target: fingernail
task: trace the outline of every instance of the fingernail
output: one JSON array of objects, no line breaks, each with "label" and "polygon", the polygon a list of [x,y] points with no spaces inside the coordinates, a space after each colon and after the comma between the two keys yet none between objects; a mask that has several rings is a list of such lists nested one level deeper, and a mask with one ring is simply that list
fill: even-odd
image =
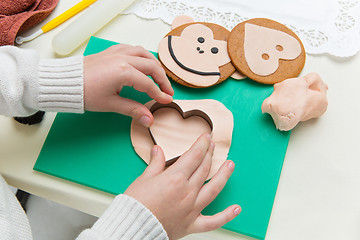
[{"label": "fingernail", "polygon": [[233,170],[234,168],[234,163],[231,161],[229,161],[227,165],[230,170]]},{"label": "fingernail", "polygon": [[215,148],[215,143],[213,142],[210,143],[211,147],[211,148]]},{"label": "fingernail", "polygon": [[210,141],[211,141],[211,135],[210,134],[206,134],[206,138]]},{"label": "fingernail", "polygon": [[241,211],[241,209],[242,208],[238,207],[234,209],[234,212],[235,216],[239,215]]},{"label": "fingernail", "polygon": [[157,146],[155,144],[152,149],[151,155],[153,156],[156,155],[156,154],[158,150]]},{"label": "fingernail", "polygon": [[163,93],[163,97],[162,97],[165,102],[165,98],[166,100],[166,102],[171,103],[173,101],[173,97],[172,96],[168,94],[163,92],[162,95]]},{"label": "fingernail", "polygon": [[150,127],[151,124],[150,119],[148,116],[143,116],[139,119],[139,123],[144,126],[146,127]]}]

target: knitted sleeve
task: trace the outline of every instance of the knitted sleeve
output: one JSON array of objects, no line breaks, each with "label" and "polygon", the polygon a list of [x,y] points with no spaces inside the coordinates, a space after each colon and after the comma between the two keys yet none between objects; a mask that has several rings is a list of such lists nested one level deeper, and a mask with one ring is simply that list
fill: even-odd
[{"label": "knitted sleeve", "polygon": [[[83,90],[83,56],[60,59],[40,60],[38,54],[32,50],[24,50],[14,47],[6,46],[0,48],[0,114],[10,116],[29,116],[39,110],[49,111],[81,113],[84,111]],[[91,229],[84,230],[77,240],[105,239],[122,239],[126,240],[131,239],[137,240],[144,239],[151,240],[155,239],[164,240],[168,239],[167,235],[161,224],[153,214],[144,206],[136,200],[126,195],[118,195],[110,206],[94,225]]]},{"label": "knitted sleeve", "polygon": [[15,196],[8,186],[0,174],[0,240],[12,240],[16,239],[27,240],[33,240],[29,222],[27,217],[20,204]]},{"label": "knitted sleeve", "polygon": [[79,56],[61,59],[41,60],[35,50],[25,50],[10,46],[0,47],[0,115],[23,117],[31,115],[40,110],[46,111],[67,112],[81,113],[84,111],[83,92],[83,56]]},{"label": "knitted sleeve", "polygon": [[164,229],[161,224],[153,214],[146,207],[136,200],[126,195],[118,195],[114,200],[110,206],[98,220],[91,229],[87,229],[80,234],[77,240],[108,240],[112,239],[123,240],[168,240],[168,237]]}]

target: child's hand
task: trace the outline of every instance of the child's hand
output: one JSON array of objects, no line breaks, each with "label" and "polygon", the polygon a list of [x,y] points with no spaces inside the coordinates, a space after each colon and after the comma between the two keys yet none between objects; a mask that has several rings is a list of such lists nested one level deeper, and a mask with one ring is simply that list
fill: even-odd
[{"label": "child's hand", "polygon": [[[139,121],[143,126],[150,126],[153,121],[153,117],[150,111],[143,105],[135,101],[118,96],[123,86],[129,86],[134,88],[139,91],[147,93],[152,98],[159,103],[166,104],[172,102],[172,96],[174,92],[164,71],[157,59],[149,52],[141,47],[135,47],[122,44],[113,46],[104,51],[97,54],[86,56],[84,62],[84,99],[85,109],[90,111],[111,112],[116,112],[130,116]],[[150,79],[147,75],[153,76],[154,81]],[[156,82],[160,87],[160,89],[155,83]]]},{"label": "child's hand", "polygon": [[214,200],[223,188],[234,170],[234,163],[231,161],[226,161],[215,175],[207,184],[203,185],[207,177],[210,170],[214,144],[210,140],[210,135],[204,134],[197,140],[195,144],[172,165],[165,170],[165,160],[163,152],[159,146],[154,146],[151,153],[151,160],[150,164],[141,176],[132,183],[124,193],[136,199],[146,206],[158,219],[162,224],[170,239],[177,239],[191,233],[210,231],[220,227],[234,218],[242,211],[238,205],[233,205],[221,212],[213,216],[205,216],[201,215],[201,211]]}]

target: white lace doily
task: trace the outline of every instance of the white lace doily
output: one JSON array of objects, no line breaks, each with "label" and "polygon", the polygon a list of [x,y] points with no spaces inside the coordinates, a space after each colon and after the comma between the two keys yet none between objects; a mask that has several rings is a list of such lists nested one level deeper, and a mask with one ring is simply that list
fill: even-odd
[{"label": "white lace doily", "polygon": [[295,32],[303,42],[306,52],[312,54],[321,54],[326,53],[340,57],[348,57],[356,54],[360,49],[360,0],[265,0],[183,0],[179,1],[169,0],[138,0],[124,13],[133,13],[140,17],[148,19],[161,19],[166,23],[170,24],[176,15],[188,15],[193,17],[197,21],[213,22],[223,26],[230,30],[240,22],[251,18],[264,17],[278,21],[284,24]]}]

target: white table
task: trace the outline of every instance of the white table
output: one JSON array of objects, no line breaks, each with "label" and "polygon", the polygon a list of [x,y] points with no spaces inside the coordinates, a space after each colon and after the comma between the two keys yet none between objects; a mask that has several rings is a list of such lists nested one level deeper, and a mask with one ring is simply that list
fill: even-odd
[{"label": "white table", "polygon": [[[303,73],[318,72],[329,85],[328,97],[329,105],[327,112],[319,119],[301,123],[292,131],[268,230],[266,240],[341,239],[353,240],[360,239],[360,139],[360,113],[359,109],[360,97],[360,55],[347,59],[338,59],[328,56],[308,56]],[[100,215],[110,203],[114,196],[51,176],[33,171],[32,169],[54,119],[55,113],[46,113],[45,118],[41,124],[33,126],[24,126],[7,117],[0,116],[0,172],[9,184],[34,194],[96,216]],[[159,20],[150,21],[141,19],[133,15],[119,16],[94,36],[114,41],[134,45],[143,45],[147,50],[157,51],[158,42],[171,28]],[[37,50],[42,58],[55,58],[51,45],[52,37],[72,21],[72,20],[31,42],[23,44],[20,48],[32,48]],[[213,232],[188,236],[184,239],[251,239],[244,236],[220,229]],[[48,21],[79,1],[61,0],[55,11],[47,20]],[[82,44],[72,55],[83,53],[86,44]]]}]

